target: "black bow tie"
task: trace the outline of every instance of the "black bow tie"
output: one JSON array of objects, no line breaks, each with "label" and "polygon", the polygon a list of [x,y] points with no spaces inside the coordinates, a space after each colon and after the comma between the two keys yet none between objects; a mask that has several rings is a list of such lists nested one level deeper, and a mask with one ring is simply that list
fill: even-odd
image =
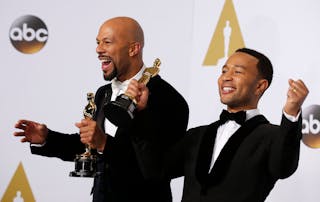
[{"label": "black bow tie", "polygon": [[237,122],[237,123],[241,125],[245,122],[246,118],[246,113],[245,111],[241,111],[234,113],[230,113],[226,110],[223,110],[221,114],[220,115],[220,120],[221,124],[223,124],[227,121],[229,120],[233,120]]}]

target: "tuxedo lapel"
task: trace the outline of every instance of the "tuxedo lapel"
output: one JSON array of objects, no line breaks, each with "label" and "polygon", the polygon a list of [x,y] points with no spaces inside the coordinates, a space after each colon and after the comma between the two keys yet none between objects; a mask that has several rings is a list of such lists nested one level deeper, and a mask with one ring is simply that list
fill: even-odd
[{"label": "tuxedo lapel", "polygon": [[258,125],[268,123],[267,119],[262,115],[258,115],[247,121],[230,137],[226,144],[223,148],[218,157],[210,173],[208,173],[209,171],[215,139],[218,127],[220,126],[220,121],[215,122],[209,125],[202,138],[199,149],[196,167],[196,176],[199,182],[202,186],[202,190],[205,191],[208,186],[213,186],[221,182],[221,181],[225,176],[227,172],[233,158],[238,148],[241,143]]},{"label": "tuxedo lapel", "polygon": [[105,104],[109,102],[111,100],[112,92],[111,85],[107,85],[104,93],[101,94],[101,96],[97,97],[96,102],[99,107],[97,111],[95,119],[102,130],[105,132],[104,124],[105,118],[104,111],[103,109]]},{"label": "tuxedo lapel", "polygon": [[209,169],[212,156],[213,147],[215,142],[215,139],[218,127],[220,126],[220,120],[209,125],[203,135],[200,145],[197,159],[196,170],[196,176],[198,180],[201,184],[206,184],[206,180],[208,179],[208,171]]},{"label": "tuxedo lapel", "polygon": [[268,123],[267,119],[262,115],[258,115],[247,121],[230,137],[226,144],[221,151],[208,177],[208,185],[215,185],[219,183],[225,176],[230,166],[232,160],[236,152],[240,145],[247,136],[250,135],[253,130],[259,125]]}]

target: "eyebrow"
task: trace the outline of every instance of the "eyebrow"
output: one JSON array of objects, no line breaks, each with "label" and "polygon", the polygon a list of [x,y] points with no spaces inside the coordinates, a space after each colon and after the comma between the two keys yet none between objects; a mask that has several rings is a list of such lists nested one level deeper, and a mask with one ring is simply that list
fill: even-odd
[{"label": "eyebrow", "polygon": [[223,68],[226,67],[232,67],[230,68],[234,67],[247,68],[245,66],[241,65],[234,65],[230,64],[227,64],[223,65]]},{"label": "eyebrow", "polygon": [[104,38],[103,38],[100,40],[97,38],[96,37],[96,41],[101,41],[108,40],[110,38],[106,37]]}]

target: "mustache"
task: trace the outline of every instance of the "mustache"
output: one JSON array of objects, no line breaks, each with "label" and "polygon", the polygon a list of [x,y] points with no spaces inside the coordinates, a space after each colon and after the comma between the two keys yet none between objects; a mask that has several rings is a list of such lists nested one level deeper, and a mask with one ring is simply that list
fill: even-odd
[{"label": "mustache", "polygon": [[103,55],[98,55],[98,59],[101,60],[106,60],[110,61],[113,59],[109,56]]}]

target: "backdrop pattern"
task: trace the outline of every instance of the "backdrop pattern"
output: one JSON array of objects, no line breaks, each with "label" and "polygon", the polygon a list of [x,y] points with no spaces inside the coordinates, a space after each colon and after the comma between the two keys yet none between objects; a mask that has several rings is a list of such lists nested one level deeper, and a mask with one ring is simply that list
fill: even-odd
[{"label": "backdrop pattern", "polygon": [[[129,16],[138,20],[144,29],[146,41],[144,59],[147,66],[151,65],[157,56],[162,60],[160,75],[175,86],[188,101],[190,109],[189,128],[200,125],[210,123],[216,120],[223,106],[219,102],[217,87],[217,78],[221,71],[221,65],[227,56],[238,47],[244,46],[264,52],[273,62],[275,74],[273,83],[262,99],[259,108],[272,123],[279,123],[288,85],[288,78],[303,79],[311,91],[305,103],[304,125],[305,137],[313,143],[319,141],[320,129],[319,101],[320,71],[319,65],[320,29],[320,2],[316,0],[255,1],[251,0],[206,0],[152,1],[144,0],[130,1],[126,0],[110,1],[48,1],[32,0],[27,1],[15,0],[1,0],[0,5],[0,58],[0,90],[1,94],[0,113],[0,153],[0,200],[11,201],[22,196],[27,201],[91,201],[90,193],[93,179],[72,178],[68,176],[74,165],[72,162],[64,162],[58,159],[31,155],[28,144],[21,144],[18,138],[13,137],[14,125],[17,120],[23,118],[45,123],[52,129],[72,133],[78,130],[73,124],[82,118],[82,110],[86,103],[86,93],[95,90],[104,83],[95,50],[95,39],[100,24],[106,19],[117,16]],[[320,167],[320,156],[318,146],[311,147],[302,141],[299,168],[292,177],[277,183],[266,201],[279,202],[289,201],[296,202],[318,202],[318,189],[320,182],[317,178]],[[183,178],[172,180],[172,188],[175,202],[180,201]]]}]

